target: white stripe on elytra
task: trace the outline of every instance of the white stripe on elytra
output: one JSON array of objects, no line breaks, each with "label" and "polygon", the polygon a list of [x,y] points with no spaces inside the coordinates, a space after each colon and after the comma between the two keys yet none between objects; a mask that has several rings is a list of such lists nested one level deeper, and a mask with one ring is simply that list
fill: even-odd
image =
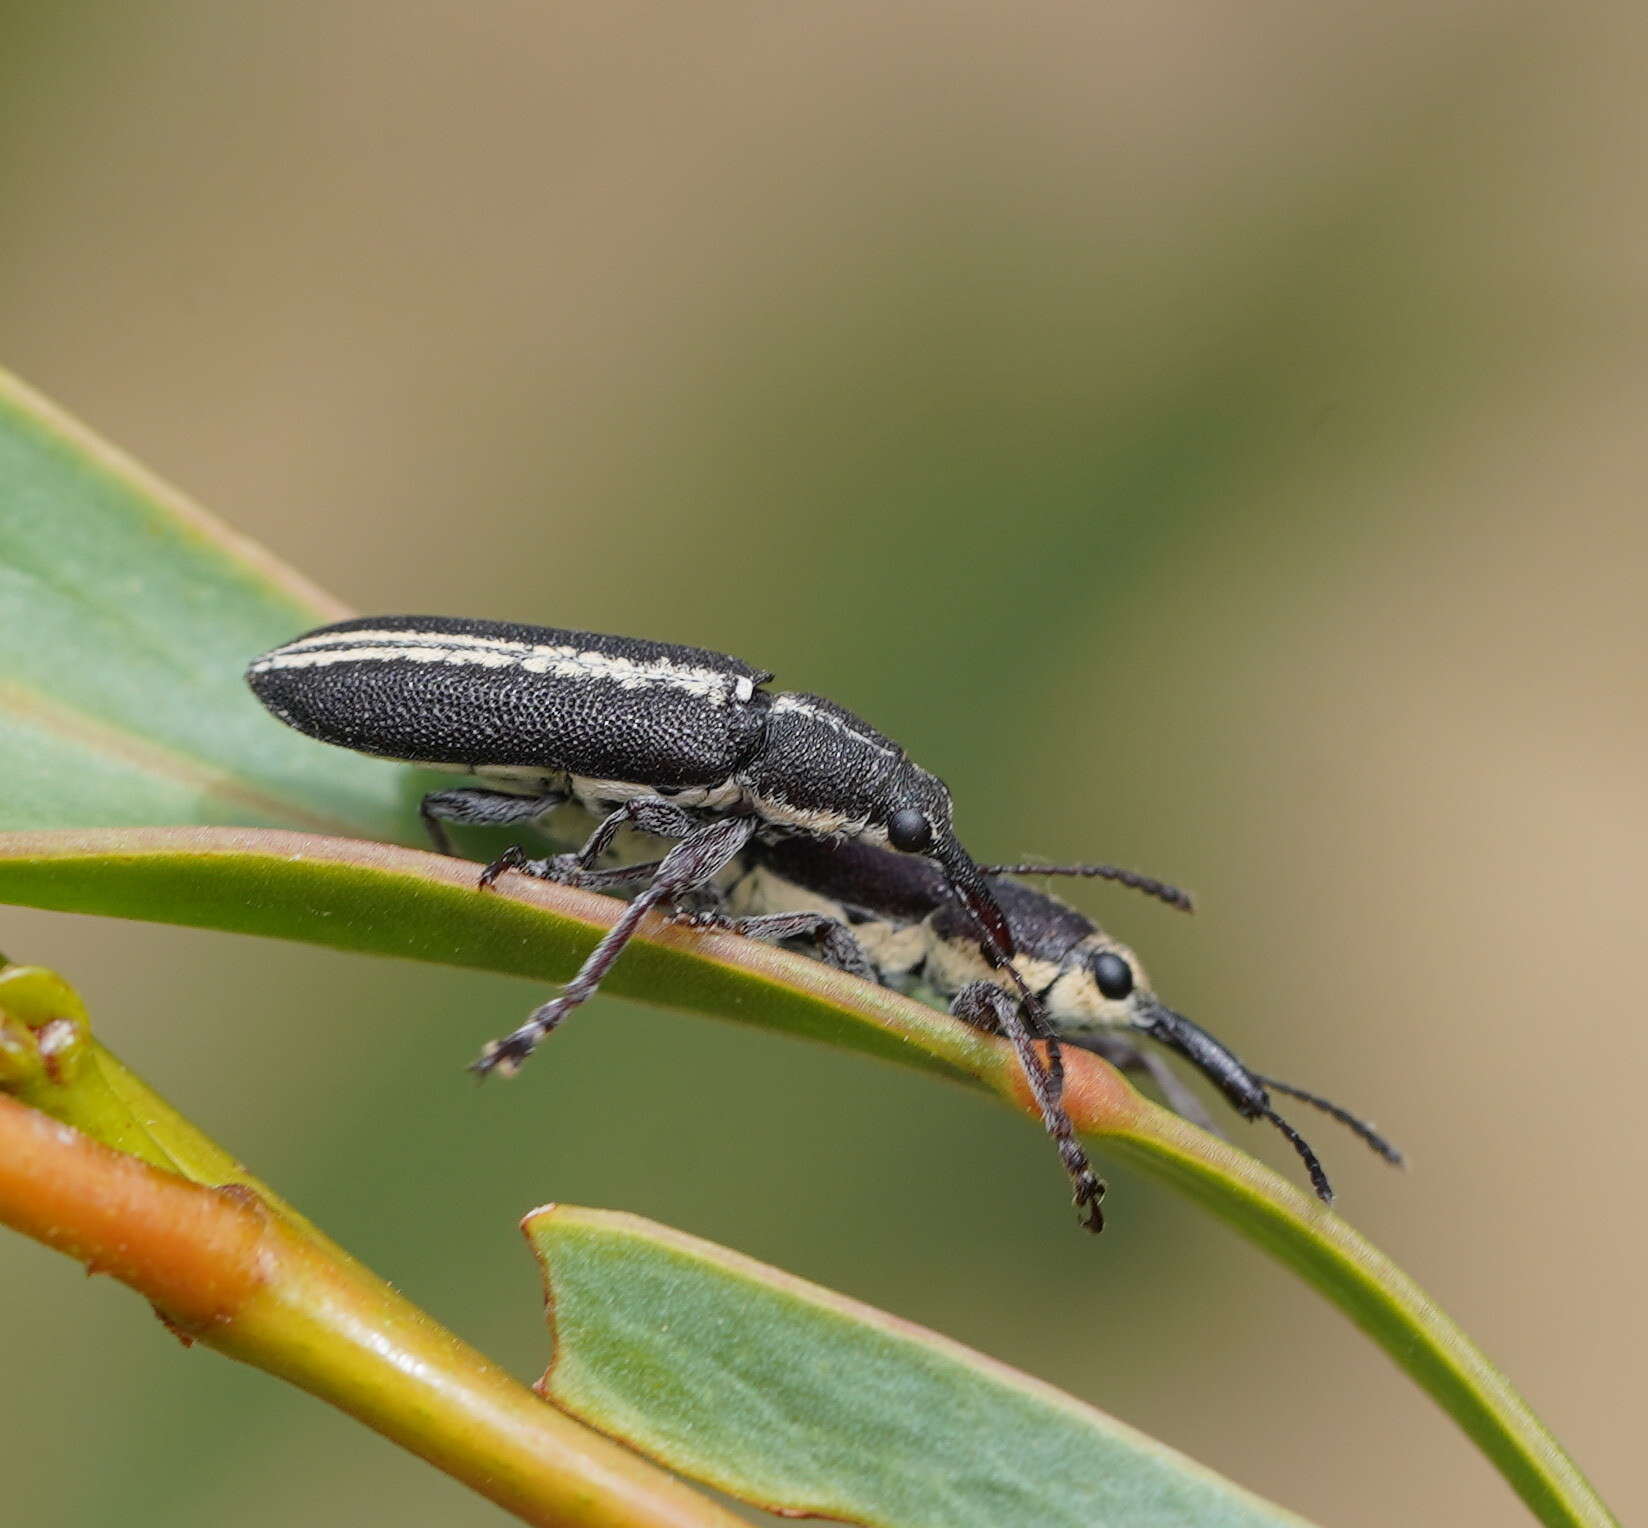
[{"label": "white stripe on elytra", "polygon": [[[528,658],[549,655],[557,658],[576,657],[601,662],[633,664],[668,674],[686,674],[724,683],[728,677],[725,671],[680,664],[666,658],[655,659],[650,665],[566,644],[542,644],[471,633],[445,632],[417,628],[375,629],[363,628],[347,632],[322,632],[295,640],[267,656],[273,658],[311,651],[350,651],[367,647],[396,647],[403,646],[477,649],[495,652],[512,652]],[[746,675],[735,676],[735,694],[740,701],[752,698],[757,681]]]},{"label": "white stripe on elytra", "polygon": [[718,706],[727,702],[729,682],[733,698],[742,703],[752,699],[755,687],[752,678],[678,664],[662,658],[648,662],[560,645],[542,645],[463,634],[424,632],[359,631],[304,639],[265,656],[252,666],[253,673],[329,666],[341,662],[409,662],[495,669],[514,667],[526,672],[577,680],[604,680],[625,689],[672,687]]},{"label": "white stripe on elytra", "polygon": [[781,693],[774,698],[771,709],[774,713],[792,712],[826,724],[850,738],[888,757],[898,757],[901,750],[887,745],[859,731],[835,714],[819,709],[792,693]]},{"label": "white stripe on elytra", "polygon": [[358,645],[392,645],[396,644],[437,645],[448,647],[476,647],[525,653],[544,652],[575,652],[581,650],[569,644],[545,644],[476,633],[440,631],[432,628],[363,628],[344,631],[322,631],[298,638],[275,651],[281,654]]}]

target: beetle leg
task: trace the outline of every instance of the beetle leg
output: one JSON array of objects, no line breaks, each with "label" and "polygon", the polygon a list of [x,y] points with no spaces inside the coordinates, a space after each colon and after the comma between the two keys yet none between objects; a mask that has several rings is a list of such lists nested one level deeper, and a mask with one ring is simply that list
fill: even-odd
[{"label": "beetle leg", "polygon": [[609,868],[584,868],[574,854],[563,854],[541,859],[530,859],[519,846],[513,846],[484,868],[478,882],[479,889],[487,890],[507,871],[513,870],[530,877],[600,893],[623,894],[650,880],[663,861],[656,860]]},{"label": "beetle leg", "polygon": [[503,825],[533,821],[568,800],[566,793],[552,792],[526,796],[480,788],[462,788],[430,793],[423,797],[419,810],[429,836],[437,852],[448,855],[454,853],[444,822],[479,825]]},{"label": "beetle leg", "polygon": [[577,1006],[592,997],[649,910],[688,893],[715,877],[741,850],[758,826],[752,817],[722,818],[699,828],[674,846],[662,861],[648,886],[628,904],[559,996],[537,1008],[520,1027],[501,1040],[490,1043],[471,1068],[483,1076],[497,1069],[512,1075],[541,1040]]},{"label": "beetle leg", "polygon": [[610,813],[595,829],[578,852],[531,860],[517,845],[509,848],[482,871],[478,886],[486,890],[508,869],[538,878],[597,891],[625,891],[644,880],[663,862],[657,860],[607,871],[595,868],[624,826],[633,826],[654,836],[684,841],[702,826],[702,820],[658,797],[637,797]]},{"label": "beetle leg", "polygon": [[1050,1062],[1044,1067],[1020,1011],[1020,999],[992,983],[981,979],[964,986],[953,1001],[951,1014],[975,1028],[1004,1036],[1012,1045],[1031,1088],[1045,1128],[1054,1143],[1072,1185],[1075,1207],[1085,1227],[1094,1233],[1102,1230],[1104,1222],[1100,1204],[1106,1187],[1093,1170],[1062,1103],[1063,1064],[1058,1040],[1045,1036]]},{"label": "beetle leg", "polygon": [[827,914],[814,912],[779,913],[745,917],[729,917],[713,912],[684,913],[672,921],[686,927],[719,929],[774,943],[795,939],[812,939],[826,963],[851,975],[873,983],[879,981],[876,969],[847,925]]},{"label": "beetle leg", "polygon": [[573,857],[582,868],[591,868],[609,850],[618,833],[627,826],[658,837],[685,841],[702,827],[704,820],[658,796],[642,796],[630,800],[610,813],[597,827],[583,846]]}]

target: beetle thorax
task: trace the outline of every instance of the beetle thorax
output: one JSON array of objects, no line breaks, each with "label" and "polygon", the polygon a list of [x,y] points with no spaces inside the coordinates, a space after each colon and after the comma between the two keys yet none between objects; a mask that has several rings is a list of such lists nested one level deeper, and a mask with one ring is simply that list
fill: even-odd
[{"label": "beetle thorax", "polygon": [[786,693],[775,696],[769,708],[763,746],[737,776],[752,810],[774,826],[817,836],[846,835],[874,843],[885,842],[884,826],[889,813],[902,803],[900,790],[910,772],[920,773],[900,748],[852,713],[820,697]]}]

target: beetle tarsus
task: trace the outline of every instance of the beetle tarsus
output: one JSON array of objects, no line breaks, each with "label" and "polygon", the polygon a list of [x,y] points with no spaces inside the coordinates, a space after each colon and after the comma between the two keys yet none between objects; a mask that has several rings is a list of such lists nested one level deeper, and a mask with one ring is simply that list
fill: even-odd
[{"label": "beetle tarsus", "polygon": [[529,856],[521,845],[511,845],[480,871],[477,880],[477,889],[483,891],[490,890],[504,873],[513,870],[521,870],[530,863]]},{"label": "beetle tarsus", "polygon": [[[1073,1200],[1084,1227],[1097,1234],[1105,1222],[1099,1206],[1106,1187],[1094,1172],[1063,1105],[1064,1066],[1059,1041],[1048,1034],[1031,1035],[1018,999],[992,982],[980,980],[967,985],[955,996],[951,1014],[976,1028],[1005,1037],[1011,1045],[1029,1085],[1047,1134],[1053,1141],[1072,1186]],[[1038,1037],[1047,1043],[1048,1062],[1044,1065],[1034,1046]]]},{"label": "beetle tarsus", "polygon": [[469,1070],[484,1078],[495,1073],[508,1077],[515,1076],[536,1045],[540,1033],[529,1025],[521,1028],[501,1040],[489,1042],[475,1062],[470,1064]]}]

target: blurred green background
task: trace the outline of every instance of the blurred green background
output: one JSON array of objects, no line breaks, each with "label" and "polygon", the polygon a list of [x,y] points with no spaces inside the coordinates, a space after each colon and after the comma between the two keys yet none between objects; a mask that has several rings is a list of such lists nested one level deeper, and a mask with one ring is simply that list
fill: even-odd
[{"label": "blurred green background", "polygon": [[[1367,1111],[1412,1154],[1396,1176],[1328,1122],[1310,1124],[1352,1218],[1421,1280],[1504,1366],[1626,1519],[1648,1507],[1640,1466],[1645,1036],[1638,1001],[1648,853],[1648,524],[1642,512],[1648,325],[1641,6],[1502,3],[832,6],[70,0],[0,7],[0,360],[362,610],[466,613],[630,632],[728,649],[863,711],[949,780],[976,854],[1114,858],[1196,888],[1196,920],[1099,887],[1076,895],[1141,952],[1161,993],[1263,1067]],[[985,1098],[778,1037],[602,999],[513,1087],[470,1087],[461,1064],[540,996],[528,985],[205,934],[4,911],[0,948],[77,980],[114,1048],[372,1265],[526,1377],[545,1359],[535,1274],[513,1222],[545,1199],[636,1210],[768,1259],[1020,1363],[1324,1524],[1518,1521],[1521,1508],[1442,1416],[1319,1299],[1158,1187],[1113,1168],[1107,1236],[1080,1235],[1046,1142]],[[9,1521],[74,1525],[483,1524],[497,1513],[313,1401],[171,1340],[124,1291],[11,1237],[0,1242],[0,1473]],[[1237,1138],[1298,1175],[1283,1142],[1233,1122]]]}]

